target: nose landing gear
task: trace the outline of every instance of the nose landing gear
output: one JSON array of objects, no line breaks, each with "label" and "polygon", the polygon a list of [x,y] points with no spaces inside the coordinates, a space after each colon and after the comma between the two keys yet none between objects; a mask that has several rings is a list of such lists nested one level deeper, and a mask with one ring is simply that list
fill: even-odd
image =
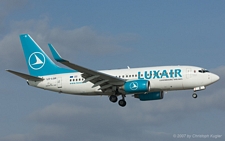
[{"label": "nose landing gear", "polygon": [[197,98],[197,94],[195,93],[193,93],[192,97],[195,98]]},{"label": "nose landing gear", "polygon": [[196,87],[193,89],[194,91],[193,95],[191,96],[196,99],[198,97],[196,93],[194,92],[204,90],[207,88],[204,86],[199,86],[201,87]]}]

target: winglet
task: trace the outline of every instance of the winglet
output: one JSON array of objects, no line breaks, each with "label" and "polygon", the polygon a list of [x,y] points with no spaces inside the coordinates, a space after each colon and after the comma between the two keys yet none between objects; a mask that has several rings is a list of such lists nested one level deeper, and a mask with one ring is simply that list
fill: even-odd
[{"label": "winglet", "polygon": [[58,62],[63,62],[68,61],[63,59],[62,58],[53,46],[52,44],[48,44],[49,47],[54,59]]}]

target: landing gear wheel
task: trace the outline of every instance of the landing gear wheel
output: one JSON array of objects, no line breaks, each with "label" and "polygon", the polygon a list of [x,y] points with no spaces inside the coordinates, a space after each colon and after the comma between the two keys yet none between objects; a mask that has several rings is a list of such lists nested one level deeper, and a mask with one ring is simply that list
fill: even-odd
[{"label": "landing gear wheel", "polygon": [[109,98],[110,101],[114,103],[117,102],[118,99],[116,95],[111,95]]},{"label": "landing gear wheel", "polygon": [[126,101],[122,99],[121,100],[120,99],[118,103],[121,107],[125,107],[126,105]]},{"label": "landing gear wheel", "polygon": [[197,98],[197,94],[195,92],[192,96],[193,98]]}]

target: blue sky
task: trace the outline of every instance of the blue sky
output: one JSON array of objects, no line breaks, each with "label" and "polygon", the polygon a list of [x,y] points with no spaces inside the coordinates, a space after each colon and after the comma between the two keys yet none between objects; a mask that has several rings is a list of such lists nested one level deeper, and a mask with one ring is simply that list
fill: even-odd
[{"label": "blue sky", "polygon": [[[160,141],[165,140],[176,140],[173,135],[183,134],[194,135],[222,135],[218,140],[224,140],[225,132],[224,118],[225,114],[224,105],[225,91],[224,87],[225,77],[224,52],[225,38],[225,1],[209,1],[205,0],[193,1],[167,1],[163,0],[159,1],[111,1],[107,0],[103,1],[35,1],[23,0],[19,1],[9,0],[2,0],[0,4],[0,47],[1,81],[1,94],[0,141],[32,141],[83,140],[154,140]],[[43,49],[51,57],[47,44],[52,43],[60,53],[72,62],[95,70],[132,67],[140,67],[168,65],[191,65],[207,68],[220,76],[221,80],[203,91],[198,92],[198,99],[191,98],[192,91],[184,91],[168,92],[162,100],[157,101],[141,102],[131,97],[127,97],[127,105],[124,109],[108,101],[108,97],[86,97],[60,94],[42,90],[27,86],[25,81],[6,72],[6,68],[28,73],[19,39],[19,35],[23,33],[29,33]],[[197,138],[201,140],[215,140],[212,138]],[[191,139],[185,138],[181,140],[193,140],[197,139],[192,137]]]}]

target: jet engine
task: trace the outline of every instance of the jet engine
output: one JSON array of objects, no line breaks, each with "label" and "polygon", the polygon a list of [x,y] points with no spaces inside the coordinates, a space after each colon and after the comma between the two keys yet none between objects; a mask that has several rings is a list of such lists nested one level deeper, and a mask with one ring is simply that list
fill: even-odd
[{"label": "jet engine", "polygon": [[125,83],[120,89],[124,90],[126,92],[124,93],[130,94],[128,93],[132,94],[130,93],[136,93],[149,92],[150,90],[150,82],[147,80],[131,80],[133,81],[129,81],[125,82]]}]

